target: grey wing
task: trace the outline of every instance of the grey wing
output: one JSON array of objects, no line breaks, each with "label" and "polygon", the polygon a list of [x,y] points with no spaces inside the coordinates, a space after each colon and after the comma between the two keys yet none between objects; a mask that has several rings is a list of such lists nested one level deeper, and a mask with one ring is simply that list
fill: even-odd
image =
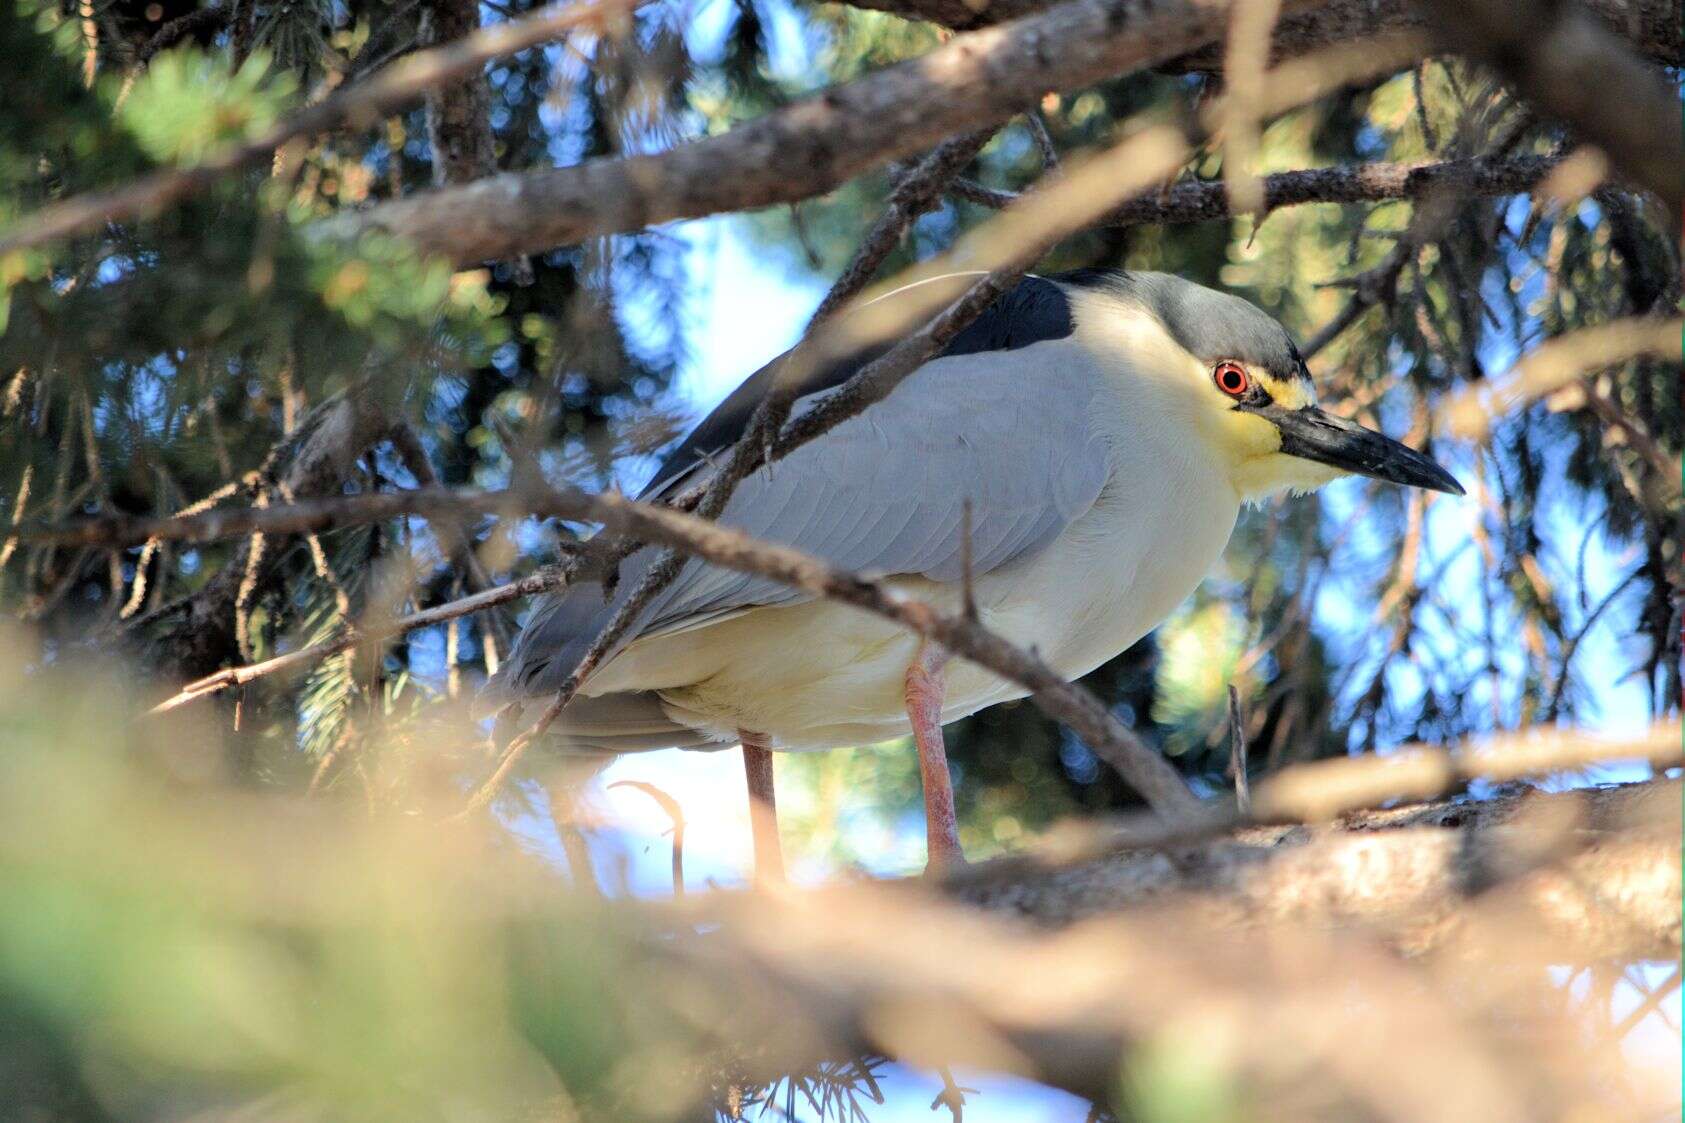
[{"label": "grey wing", "polygon": [[[973,574],[982,575],[1044,547],[1094,503],[1110,474],[1111,456],[1096,421],[1102,377],[1072,340],[1049,340],[1024,349],[940,358],[914,373],[886,399],[741,483],[719,521],[757,538],[792,546],[842,568],[880,576],[916,574],[938,581],[958,581],[963,574],[963,509],[970,502]],[[540,605],[511,655],[506,692],[537,695],[556,689],[657,556],[647,549],[627,560],[616,596],[606,603],[597,587],[582,588]],[[753,607],[795,603],[812,597],[770,579],[726,570],[693,558],[670,588],[646,607],[622,643],[714,622]],[[826,395],[817,393],[798,406],[806,410]]]}]

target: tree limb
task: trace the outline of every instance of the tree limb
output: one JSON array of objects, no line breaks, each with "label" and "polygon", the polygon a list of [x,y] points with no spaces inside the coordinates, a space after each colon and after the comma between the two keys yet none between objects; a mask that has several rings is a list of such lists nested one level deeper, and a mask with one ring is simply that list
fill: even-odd
[{"label": "tree limb", "polygon": [[[1154,806],[1166,810],[1190,810],[1195,802],[1173,769],[1126,730],[1092,694],[1065,681],[1039,659],[959,614],[945,614],[927,603],[903,599],[877,583],[794,550],[754,539],[696,516],[612,494],[591,494],[571,487],[492,494],[443,490],[385,493],[239,511],[222,510],[173,519],[91,520],[73,533],[132,543],[150,538],[188,540],[262,530],[270,534],[313,532],[410,513],[524,510],[529,513],[599,522],[610,532],[669,547],[730,569],[771,577],[818,596],[838,600],[896,622],[1025,687],[1049,715],[1065,723],[1114,763]],[[208,675],[154,709],[167,710],[253,676],[251,667]],[[470,599],[479,608],[498,602],[491,591]],[[341,650],[360,641],[352,635],[336,642]],[[296,653],[282,657],[289,667],[303,661]]]},{"label": "tree limb", "polygon": [[[926,55],[837,87],[715,136],[652,155],[588,161],[573,167],[503,175],[465,187],[432,191],[332,220],[325,229],[348,237],[372,228],[406,236],[423,250],[463,264],[536,252],[603,234],[688,218],[795,201],[823,193],[872,168],[918,153],[955,134],[1002,123],[1051,90],[1069,90],[1166,61],[1219,35],[1227,6],[1222,0],[1069,0],[1018,23],[959,35]],[[1329,0],[1287,0],[1284,10],[1301,11]]]},{"label": "tree limb", "polygon": [[[925,1066],[953,1063],[1016,1072],[1106,1103],[1126,1052],[1196,1010],[1205,1026],[1220,1008],[1234,1016],[1235,1042],[1260,1070],[1306,1050],[1297,1080],[1313,1079],[1397,1118],[1527,1119],[1502,1053],[1465,1018],[1516,1016],[1514,989],[1465,985],[1498,974],[1544,987],[1550,964],[1677,957],[1680,946],[1679,783],[1659,782],[1561,794],[1516,791],[1485,802],[1432,805],[1382,814],[1325,832],[1258,832],[1169,855],[1117,855],[1080,872],[961,898],[999,915],[1055,928],[1050,934],[954,910],[909,887],[857,886],[780,896],[713,894],[669,911],[704,928],[640,944],[707,993],[729,994],[731,1015],[719,1043],[756,1042],[748,1063],[770,1077],[812,1061],[811,1049],[883,1053]],[[1416,1025],[1409,1049],[1386,1039],[1403,1020]],[[1376,946],[1434,962],[1425,972]],[[1535,1055],[1527,1080],[1553,1067]],[[1317,1118],[1369,1117],[1373,1111],[1335,1112]],[[1584,1053],[1562,1071],[1584,1074]]]},{"label": "tree limb", "polygon": [[[1418,199],[1452,186],[1463,196],[1491,197],[1529,192],[1561,162],[1561,157],[1528,155],[1412,163],[1376,163],[1273,173],[1264,177],[1263,214],[1288,206],[1322,203],[1343,204],[1401,199]],[[1220,220],[1234,217],[1224,182],[1187,179],[1161,192],[1136,198],[1104,217],[1098,225],[1113,227],[1189,223]],[[955,185],[953,194],[993,209],[1009,205],[1019,195],[964,181]]]},{"label": "tree limb", "polygon": [[[1425,28],[1428,20],[1411,0],[1338,0],[1279,20],[1272,36],[1272,61],[1295,57],[1334,43],[1366,39],[1379,34]],[[1585,6],[1610,29],[1628,38],[1635,48],[1654,61],[1671,66],[1685,65],[1685,18],[1674,0],[1588,0]],[[969,30],[1027,16],[1046,9],[1055,0],[846,0],[849,5],[931,22],[956,30]],[[1166,69],[1220,73],[1222,62],[1221,43],[1213,43],[1173,60]]]},{"label": "tree limb", "polygon": [[[1294,826],[1246,829],[1181,847],[1120,850],[1078,865],[1051,870],[1016,864],[992,877],[988,862],[976,867],[982,876],[952,888],[956,900],[1056,927],[1103,914],[1164,906],[1195,907],[1213,927],[1243,927],[1264,923],[1302,923],[1320,927],[1363,926],[1410,955],[1444,948],[1457,938],[1468,894],[1516,877],[1538,876],[1526,889],[1529,910],[1576,959],[1671,958],[1680,950],[1679,891],[1659,885],[1680,870],[1679,847],[1667,843],[1679,826],[1680,781],[1655,782],[1548,794],[1529,787],[1513,788],[1492,799],[1436,801],[1382,811],[1352,812],[1323,830]],[[1517,827],[1543,833],[1528,846],[1517,845]],[[1641,838],[1624,834],[1636,826]]]}]

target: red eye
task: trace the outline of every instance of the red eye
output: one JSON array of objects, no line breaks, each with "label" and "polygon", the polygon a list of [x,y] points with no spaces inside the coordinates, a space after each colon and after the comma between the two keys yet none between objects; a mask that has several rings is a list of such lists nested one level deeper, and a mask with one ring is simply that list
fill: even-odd
[{"label": "red eye", "polygon": [[1243,366],[1233,361],[1222,361],[1214,368],[1213,375],[1216,386],[1226,394],[1237,398],[1246,393],[1250,386],[1250,379]]}]

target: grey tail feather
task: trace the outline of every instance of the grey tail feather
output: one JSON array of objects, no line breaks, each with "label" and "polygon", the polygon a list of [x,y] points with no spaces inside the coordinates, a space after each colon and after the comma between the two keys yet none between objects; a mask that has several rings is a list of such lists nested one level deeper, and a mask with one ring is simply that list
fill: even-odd
[{"label": "grey tail feather", "polygon": [[[654,691],[644,691],[575,698],[559,715],[546,741],[565,752],[627,753],[667,748],[701,749],[712,745],[727,746],[711,735],[671,719]],[[518,700],[501,699],[502,709],[497,712],[493,733],[494,743],[500,750],[525,728],[523,712],[537,708]]]}]

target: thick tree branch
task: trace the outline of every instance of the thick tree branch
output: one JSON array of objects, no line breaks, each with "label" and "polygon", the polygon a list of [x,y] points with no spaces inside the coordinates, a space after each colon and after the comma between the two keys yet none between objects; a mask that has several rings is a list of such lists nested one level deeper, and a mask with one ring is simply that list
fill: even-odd
[{"label": "thick tree branch", "polygon": [[1424,746],[1302,764],[1275,773],[1260,783],[1251,807],[1243,811],[1233,802],[1208,802],[1198,815],[1173,823],[1137,814],[1085,821],[1057,829],[1012,856],[954,873],[947,882],[959,892],[969,892],[992,881],[1024,879],[1079,866],[1126,851],[1143,853],[1201,844],[1228,833],[1287,824],[1329,824],[1397,799],[1426,800],[1459,793],[1475,782],[1510,783],[1619,764],[1647,764],[1656,770],[1679,766],[1685,759],[1678,722],[1658,724],[1640,736],[1609,740],[1570,730],[1536,728],[1451,749]]},{"label": "thick tree branch", "polygon": [[[1272,36],[1272,58],[1277,61],[1302,55],[1331,44],[1360,40],[1387,33],[1424,29],[1428,21],[1412,0],[1335,0],[1318,8],[1280,18]],[[1639,52],[1664,65],[1685,65],[1685,18],[1675,0],[1588,0],[1585,6],[1610,29],[1626,37]],[[955,30],[970,30],[1045,11],[1054,0],[845,0],[854,6],[930,21]],[[1222,65],[1221,44],[1213,43],[1172,61],[1172,69],[1217,73]]]},{"label": "thick tree branch", "polygon": [[[344,236],[374,228],[407,236],[423,250],[466,263],[536,252],[598,235],[676,220],[790,202],[820,194],[872,168],[916,154],[955,134],[1002,123],[1050,90],[1071,90],[1170,59],[1218,36],[1227,6],[1220,0],[1069,0],[1057,7],[1014,24],[960,35],[921,58],[891,67],[739,126],[724,135],[696,141],[656,155],[588,161],[575,167],[505,175],[462,188],[428,192],[334,220],[329,229]],[[1287,0],[1286,10],[1305,10],[1327,0]]]},{"label": "thick tree branch", "polygon": [[[1494,1115],[1491,1103],[1516,1103],[1513,1066],[1476,1027],[1480,1016],[1515,1017],[1515,988],[1458,986],[1497,973],[1544,988],[1549,964],[1677,957],[1680,946],[1679,784],[1655,782],[1590,792],[1507,794],[1489,802],[1441,804],[1382,813],[1327,832],[1258,832],[1169,855],[1118,855],[1079,872],[963,898],[998,913],[1058,928],[1049,934],[956,911],[913,890],[895,894],[871,885],[781,897],[709,895],[670,910],[705,927],[641,944],[705,992],[729,995],[730,1025],[718,1045],[730,1055],[741,1040],[757,1043],[743,1062],[767,1079],[812,1061],[815,1050],[884,1053],[927,1066],[952,1063],[1015,1071],[1105,1103],[1127,1051],[1191,1010],[1232,1014],[1244,1070],[1296,1056],[1324,1089],[1401,1118],[1536,1119],[1511,1107]],[[1377,944],[1409,956],[1432,956],[1432,971],[1376,951]],[[1552,1066],[1535,1053],[1525,1079],[1538,1081]],[[1388,1038],[1405,1021],[1414,1026],[1408,1046]]]},{"label": "thick tree branch", "polygon": [[[1178,848],[1124,850],[1055,871],[1013,865],[1014,872],[991,876],[988,862],[978,867],[983,876],[953,889],[955,899],[1055,927],[1107,913],[1161,906],[1197,907],[1212,926],[1243,927],[1264,923],[1300,923],[1323,927],[1363,925],[1406,953],[1419,954],[1448,946],[1466,921],[1467,896],[1512,878],[1533,878],[1523,889],[1529,911],[1576,959],[1671,958],[1680,951],[1679,888],[1665,889],[1664,880],[1678,881],[1680,854],[1676,838],[1682,789],[1677,780],[1547,794],[1526,786],[1491,799],[1443,801],[1345,815],[1336,825],[1318,831],[1301,826],[1252,828]],[[1516,846],[1518,829],[1531,828],[1543,835]]]}]

